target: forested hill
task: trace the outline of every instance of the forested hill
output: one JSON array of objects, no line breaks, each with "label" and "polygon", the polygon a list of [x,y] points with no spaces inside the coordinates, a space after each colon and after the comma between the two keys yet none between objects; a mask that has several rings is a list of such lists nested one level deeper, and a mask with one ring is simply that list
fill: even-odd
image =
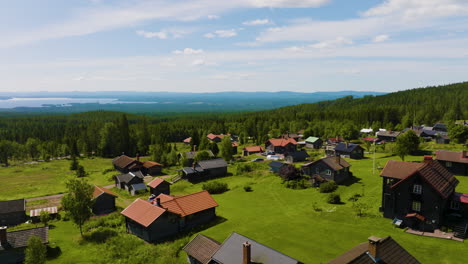
[{"label": "forested hill", "polygon": [[456,120],[468,118],[468,82],[443,86],[422,88],[392,93],[380,96],[369,96],[355,99],[350,96],[331,101],[283,107],[278,109],[258,112],[229,114],[230,113],[184,114],[165,116],[127,114],[116,112],[98,111],[67,115],[53,115],[0,117],[0,163],[4,163],[8,156],[18,155],[17,159],[35,155],[39,152],[49,156],[67,155],[73,149],[82,153],[94,153],[101,156],[112,157],[124,152],[130,155],[137,153],[149,154],[151,149],[166,152],[172,151],[166,146],[171,142],[180,142],[187,137],[205,138],[208,133],[232,133],[240,136],[241,140],[252,139],[251,143],[262,144],[270,137],[277,137],[286,132],[296,132],[304,128],[306,135],[325,137],[343,136],[347,139],[357,139],[361,128],[370,127],[374,129],[383,128],[391,130],[399,130],[412,125],[432,125],[436,122],[443,121],[450,125]]}]

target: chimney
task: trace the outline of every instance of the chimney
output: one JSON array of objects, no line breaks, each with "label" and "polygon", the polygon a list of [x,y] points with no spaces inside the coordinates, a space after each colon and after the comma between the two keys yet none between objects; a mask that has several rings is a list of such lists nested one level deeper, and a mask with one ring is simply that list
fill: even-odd
[{"label": "chimney", "polygon": [[138,152],[136,155],[136,160],[139,161],[140,161],[140,156]]},{"label": "chimney", "polygon": [[346,144],[346,149],[348,149],[349,145],[349,143],[348,142],[344,143]]},{"label": "chimney", "polygon": [[369,245],[368,243],[368,254],[377,262],[380,257],[380,240],[382,239],[374,236],[372,236],[368,238]]},{"label": "chimney", "polygon": [[194,161],[192,164],[192,168],[194,171],[196,167],[196,163]]},{"label": "chimney", "polygon": [[159,207],[161,207],[161,203],[160,198],[156,198],[156,205]]},{"label": "chimney", "polygon": [[196,147],[198,146],[194,145],[193,146],[193,151],[195,152],[196,151]]},{"label": "chimney", "polygon": [[251,245],[247,240],[244,244],[243,242],[243,259],[242,264],[251,264]]},{"label": "chimney", "polygon": [[432,163],[433,159],[434,158],[430,155],[425,155],[424,158],[424,163]]},{"label": "chimney", "polygon": [[4,247],[7,243],[7,226],[1,226],[0,229],[0,245],[2,245]]}]

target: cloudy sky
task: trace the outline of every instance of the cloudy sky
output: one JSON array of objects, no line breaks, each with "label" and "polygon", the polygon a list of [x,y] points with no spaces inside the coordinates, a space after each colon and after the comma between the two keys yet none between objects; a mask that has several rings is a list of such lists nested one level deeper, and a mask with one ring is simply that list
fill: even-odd
[{"label": "cloudy sky", "polygon": [[355,90],[394,91],[424,86],[466,81],[468,77],[468,0],[192,0],[40,0],[16,0],[0,2],[0,91],[102,91],[123,90],[201,92],[232,91],[294,91],[301,92]]}]

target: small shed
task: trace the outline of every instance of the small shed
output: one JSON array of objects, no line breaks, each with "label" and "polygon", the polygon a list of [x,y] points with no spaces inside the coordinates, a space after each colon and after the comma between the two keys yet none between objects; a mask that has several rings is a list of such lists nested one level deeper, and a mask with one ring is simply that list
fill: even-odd
[{"label": "small shed", "polygon": [[93,194],[93,198],[95,201],[92,210],[95,215],[98,215],[107,214],[116,210],[115,204],[115,200],[118,196],[116,194],[109,190],[105,188],[97,186],[96,185]]},{"label": "small shed", "polygon": [[34,222],[39,221],[39,218],[42,211],[48,212],[48,214],[52,217],[56,217],[58,210],[56,206],[52,207],[51,207],[36,209],[30,210],[30,216]]},{"label": "small shed", "polygon": [[323,140],[317,137],[314,137],[310,136],[305,140],[305,144],[306,148],[310,148],[317,149],[321,148],[323,143]]},{"label": "small shed", "polygon": [[170,188],[171,184],[163,179],[161,178],[156,178],[147,184],[150,189],[150,193],[156,195],[154,196],[158,196],[160,194],[164,194],[169,195],[170,193]]},{"label": "small shed", "polygon": [[270,167],[270,171],[275,173],[279,173],[280,169],[285,166],[288,166],[286,165],[288,164],[277,161],[273,161],[268,164]]},{"label": "small shed", "polygon": [[0,226],[4,226],[17,225],[25,222],[26,220],[26,207],[25,205],[26,203],[24,199],[17,199],[19,200],[1,201],[0,202]]},{"label": "small shed", "polygon": [[143,174],[153,176],[161,174],[162,166],[163,168],[162,164],[152,161],[145,161],[142,166],[141,170]]},{"label": "small shed", "polygon": [[305,161],[306,159],[310,157],[310,156],[306,151],[302,150],[301,151],[289,152],[284,155],[285,157],[285,161],[289,163]]},{"label": "small shed", "polygon": [[264,152],[264,150],[262,146],[251,146],[247,147],[244,147],[243,150],[243,156],[248,156],[252,154],[260,153]]},{"label": "small shed", "polygon": [[146,192],[147,190],[146,184],[142,183],[137,183],[129,186],[129,191],[131,195],[134,195],[140,193]]}]

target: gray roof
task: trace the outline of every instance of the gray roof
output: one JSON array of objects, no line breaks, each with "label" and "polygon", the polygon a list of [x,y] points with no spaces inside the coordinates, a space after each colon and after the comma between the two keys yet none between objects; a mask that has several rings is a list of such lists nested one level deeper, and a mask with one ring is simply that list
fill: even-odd
[{"label": "gray roof", "polygon": [[[8,242],[7,246],[13,248],[19,248],[26,247],[29,238],[34,235],[39,237],[42,241],[44,243],[48,243],[48,226],[36,228],[9,232],[7,232],[7,242]],[[5,249],[1,244],[0,246],[0,250],[4,250]]]},{"label": "gray roof", "polygon": [[[189,159],[194,159],[198,151],[188,151],[190,152],[185,152],[186,158]],[[211,150],[201,150],[204,151],[208,152],[208,153],[210,157],[214,157],[214,155]]]},{"label": "gray roof", "polygon": [[25,200],[23,199],[17,199],[19,200],[1,201],[0,202],[0,214],[4,214],[8,213],[25,211]]},{"label": "gray roof", "polygon": [[131,172],[124,174],[117,175],[116,177],[119,181],[120,182],[126,183],[130,182],[133,178],[133,177],[137,177],[141,179],[144,179],[144,176],[141,171],[137,171],[135,172]]},{"label": "gray roof", "polygon": [[341,151],[343,152],[350,153],[356,149],[357,148],[361,146],[357,144],[347,143],[349,144],[344,143],[340,143],[335,147],[335,151]]},{"label": "gray roof", "polygon": [[137,191],[141,190],[145,190],[147,188],[145,183],[138,183],[136,184],[132,184],[131,186],[133,190]]},{"label": "gray roof", "polygon": [[[210,160],[200,161],[196,164],[198,165],[204,170],[218,168],[225,167],[229,166],[228,165],[224,159],[220,158],[216,159]],[[198,171],[198,168],[197,169]]]},{"label": "gray roof", "polygon": [[303,262],[301,262],[277,251],[253,240],[249,238],[234,232],[225,240],[218,251],[213,255],[212,259],[219,263],[226,264],[237,264],[242,263],[243,255],[243,243],[248,241],[251,245],[251,259],[252,263],[273,264],[298,264]]},{"label": "gray roof", "polygon": [[268,164],[270,167],[282,168],[281,167],[286,165],[288,164],[277,161],[273,161]]}]

